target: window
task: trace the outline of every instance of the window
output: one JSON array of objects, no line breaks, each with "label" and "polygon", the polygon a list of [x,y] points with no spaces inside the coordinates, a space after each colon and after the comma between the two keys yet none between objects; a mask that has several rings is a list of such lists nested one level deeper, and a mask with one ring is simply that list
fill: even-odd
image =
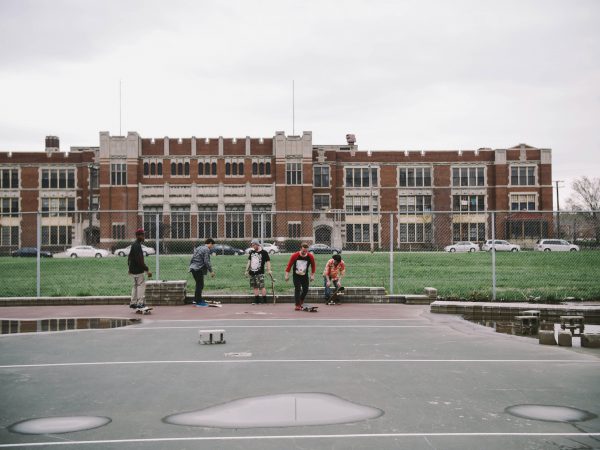
[{"label": "window", "polygon": [[298,162],[287,162],[286,165],[286,184],[295,185],[302,184],[302,163]]},{"label": "window", "polygon": [[232,205],[230,206],[226,206],[225,221],[225,228],[226,238],[244,238],[244,205]]},{"label": "window", "polygon": [[327,194],[317,194],[313,196],[314,200],[314,209],[315,211],[322,210],[328,210],[330,207],[330,196]]},{"label": "window", "polygon": [[399,170],[399,187],[426,187],[432,185],[431,171],[431,167],[400,167]]},{"label": "window", "polygon": [[18,169],[14,168],[9,169],[4,169],[0,170],[0,187],[3,189],[19,189],[19,180]]},{"label": "window", "polygon": [[188,239],[190,236],[190,206],[173,206],[171,209],[171,238],[176,239]]},{"label": "window", "polygon": [[373,195],[370,202],[368,194],[361,196],[351,196],[345,197],[345,209],[347,213],[352,214],[369,214],[372,205],[372,211],[377,213],[378,209],[378,195]]},{"label": "window", "polygon": [[507,239],[539,239],[548,235],[548,222],[546,221],[534,219],[536,220],[511,220],[506,222]]},{"label": "window", "polygon": [[454,242],[463,241],[485,241],[485,223],[453,223],[453,238]]},{"label": "window", "polygon": [[228,176],[232,175],[233,176],[243,176],[244,174],[244,163],[240,160],[233,160],[231,161],[227,161],[225,164],[225,174]]},{"label": "window", "polygon": [[254,237],[261,238],[259,237],[268,238],[272,238],[272,222],[271,205],[252,205],[253,214],[252,217],[253,222],[252,235]]},{"label": "window", "polygon": [[452,186],[458,187],[465,186],[485,186],[484,167],[454,167],[452,170]]},{"label": "window", "polygon": [[42,245],[71,245],[72,233],[72,226],[42,226]]},{"label": "window", "polygon": [[516,185],[525,186],[536,185],[535,172],[535,166],[511,166],[511,185]]},{"label": "window", "polygon": [[75,209],[75,198],[52,198],[42,197],[41,200],[42,217],[51,217],[70,216],[74,213]]},{"label": "window", "polygon": [[143,174],[144,176],[148,176],[150,173],[150,164],[148,162],[144,162],[143,167]]},{"label": "window", "polygon": [[313,183],[314,187],[329,187],[330,183],[330,170],[329,166],[315,166],[313,169],[314,179]]},{"label": "window", "polygon": [[42,169],[42,180],[41,187],[44,189],[71,189],[75,188],[75,169]]},{"label": "window", "polygon": [[112,238],[116,240],[122,240],[126,239],[126,225],[122,223],[113,223],[112,226]]},{"label": "window", "polygon": [[170,165],[171,171],[171,176],[189,176],[190,172],[190,166],[188,161],[180,160],[173,160]]},{"label": "window", "polygon": [[301,223],[299,222],[288,222],[288,237],[291,238],[300,238],[301,236]]},{"label": "window", "polygon": [[0,198],[0,218],[9,216],[13,217],[17,217],[19,212],[19,198]]},{"label": "window", "polygon": [[198,163],[198,175],[201,176],[216,176],[217,174],[217,165],[216,161],[204,160],[199,160]]},{"label": "window", "polygon": [[485,211],[485,195],[453,195],[453,211],[468,212],[472,212]]},{"label": "window", "polygon": [[0,246],[19,246],[19,226],[4,226],[0,225]]},{"label": "window", "polygon": [[[143,222],[143,227],[145,231],[145,237],[148,239],[155,239],[158,237],[163,237],[163,227],[162,206],[148,206],[144,207]],[[157,231],[156,223],[156,219],[158,215],[158,224],[159,228]]]},{"label": "window", "polygon": [[198,206],[199,213],[198,214],[198,238],[203,239],[212,238],[217,237],[217,206]]},{"label": "window", "polygon": [[[370,228],[370,224],[346,224],[346,241],[350,243],[371,243]],[[373,242],[378,242],[379,239],[378,234],[379,227],[378,224],[373,224]]]},{"label": "window", "polygon": [[271,176],[271,165],[270,161],[255,159],[253,159],[252,166],[252,176]]},{"label": "window", "polygon": [[399,226],[400,238],[400,242],[405,243],[418,243],[431,242],[432,238],[432,227],[431,223],[400,223]]},{"label": "window", "polygon": [[363,187],[378,186],[378,181],[377,168],[373,167],[370,168],[366,167],[361,168],[347,167],[345,170],[346,187]]},{"label": "window", "polygon": [[536,211],[536,194],[510,194],[510,205],[511,211]]},{"label": "window", "polygon": [[111,185],[127,185],[127,163],[111,163]]},{"label": "window", "polygon": [[432,207],[431,206],[431,201],[432,197],[429,195],[417,195],[413,196],[399,196],[399,213],[417,213],[430,212]]}]

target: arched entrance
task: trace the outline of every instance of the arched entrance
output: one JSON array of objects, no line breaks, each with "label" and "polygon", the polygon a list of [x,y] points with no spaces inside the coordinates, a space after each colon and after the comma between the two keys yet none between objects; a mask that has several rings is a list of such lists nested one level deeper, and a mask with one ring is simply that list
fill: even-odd
[{"label": "arched entrance", "polygon": [[315,243],[323,244],[331,246],[332,231],[332,227],[323,225],[315,227]]}]

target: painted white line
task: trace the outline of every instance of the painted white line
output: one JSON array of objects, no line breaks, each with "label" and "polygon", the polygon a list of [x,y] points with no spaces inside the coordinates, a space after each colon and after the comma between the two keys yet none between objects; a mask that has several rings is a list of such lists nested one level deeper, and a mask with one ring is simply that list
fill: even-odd
[{"label": "painted white line", "polygon": [[568,364],[600,364],[600,360],[589,360],[585,359],[569,360],[550,360],[516,359],[493,360],[485,359],[304,359],[292,360],[288,359],[258,360],[167,360],[145,361],[121,361],[87,362],[32,364],[0,365],[0,369],[31,368],[69,367],[88,366],[148,365],[168,364],[170,365],[177,364],[271,364],[294,363],[350,363],[354,364],[361,363],[447,363],[453,364],[458,363],[488,364],[503,363],[524,363],[528,364],[535,363]]},{"label": "painted white line", "polygon": [[530,432],[526,433],[503,433],[499,432],[485,433],[400,433],[358,434],[332,434],[310,435],[291,435],[231,436],[197,437],[162,438],[130,439],[123,439],[76,441],[60,441],[4,444],[0,444],[0,448],[12,448],[69,445],[110,444],[141,443],[176,442],[215,441],[273,440],[310,439],[344,439],[367,438],[417,438],[428,437],[432,438],[439,437],[445,438],[460,437],[598,437],[600,433],[586,433],[582,432],[562,433],[555,433],[551,432],[543,433]]},{"label": "painted white line", "polygon": [[[436,326],[432,325],[382,325],[384,326],[376,325],[225,325],[229,328],[283,328],[287,329],[300,328],[374,328],[378,329],[387,328],[432,328]],[[198,326],[152,326],[150,325],[146,327],[121,327],[120,330],[127,331],[148,331],[160,329],[198,329]]]}]

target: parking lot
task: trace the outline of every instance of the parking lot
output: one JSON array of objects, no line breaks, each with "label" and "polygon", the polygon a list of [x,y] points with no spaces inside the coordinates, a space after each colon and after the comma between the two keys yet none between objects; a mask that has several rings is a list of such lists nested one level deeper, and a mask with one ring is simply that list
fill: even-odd
[{"label": "parking lot", "polygon": [[[260,306],[226,305],[222,308],[159,307],[140,324],[117,329],[14,335],[0,337],[1,414],[0,448],[70,448],[129,449],[242,448],[246,449],[305,448],[317,449],[352,448],[462,449],[467,448],[507,449],[598,448],[600,444],[600,377],[600,352],[594,349],[546,347],[529,338],[503,335],[453,316],[429,314],[427,306],[387,305],[349,305],[325,307],[315,314],[292,311],[289,304]],[[131,315],[124,306],[71,307],[5,308],[4,314],[22,318],[26,315],[119,317]],[[41,434],[24,434],[8,428],[26,420],[69,417],[83,424],[90,418],[105,418],[99,427],[64,433],[46,431]],[[199,329],[224,329],[226,345],[198,344]],[[532,417],[518,416],[521,409]]]}]

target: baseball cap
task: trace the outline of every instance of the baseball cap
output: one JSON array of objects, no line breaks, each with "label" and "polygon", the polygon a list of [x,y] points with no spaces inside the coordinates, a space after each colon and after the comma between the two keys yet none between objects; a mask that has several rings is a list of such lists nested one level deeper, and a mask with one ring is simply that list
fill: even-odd
[{"label": "baseball cap", "polygon": [[260,241],[257,239],[252,239],[251,244],[252,245],[260,245]]},{"label": "baseball cap", "polygon": [[145,232],[143,228],[138,228],[135,233],[136,235],[141,234],[145,234]]}]

